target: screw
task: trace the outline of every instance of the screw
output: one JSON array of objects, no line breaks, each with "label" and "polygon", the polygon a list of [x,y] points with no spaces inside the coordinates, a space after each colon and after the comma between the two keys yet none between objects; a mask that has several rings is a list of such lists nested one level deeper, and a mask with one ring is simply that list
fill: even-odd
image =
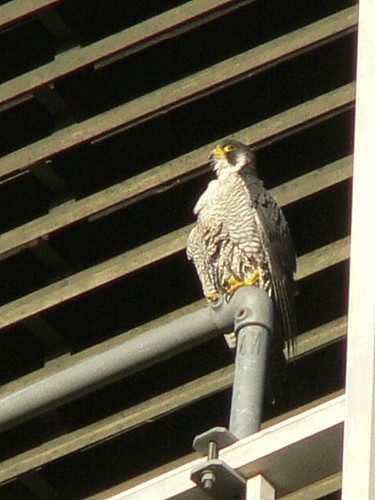
[{"label": "screw", "polygon": [[213,486],[216,481],[216,477],[213,471],[207,470],[202,473],[201,479],[201,483],[204,490],[211,490]]},{"label": "screw", "polygon": [[207,460],[216,459],[218,456],[217,448],[217,444],[215,441],[211,441],[208,443],[208,447]]},{"label": "screw", "polygon": [[248,313],[249,312],[247,308],[243,307],[236,312],[235,316],[236,320],[241,320],[245,318]]},{"label": "screw", "polygon": [[[216,477],[213,471],[209,470],[204,470],[200,479],[202,486],[204,490],[211,490],[213,486],[216,481]],[[217,444],[215,441],[209,441],[208,444],[207,457],[207,461],[215,459],[218,457],[218,453]]]}]

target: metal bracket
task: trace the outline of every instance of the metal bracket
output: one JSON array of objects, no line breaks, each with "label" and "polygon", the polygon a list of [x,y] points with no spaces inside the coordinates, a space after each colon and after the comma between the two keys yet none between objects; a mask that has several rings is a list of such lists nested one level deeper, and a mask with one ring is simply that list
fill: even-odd
[{"label": "metal bracket", "polygon": [[240,499],[245,491],[246,484],[246,480],[234,470],[229,465],[223,461],[218,459],[218,451],[223,448],[237,441],[236,437],[224,427],[215,427],[195,437],[193,444],[194,449],[200,453],[207,456],[207,462],[194,468],[191,473],[191,479],[210,496],[215,499],[221,500]]}]

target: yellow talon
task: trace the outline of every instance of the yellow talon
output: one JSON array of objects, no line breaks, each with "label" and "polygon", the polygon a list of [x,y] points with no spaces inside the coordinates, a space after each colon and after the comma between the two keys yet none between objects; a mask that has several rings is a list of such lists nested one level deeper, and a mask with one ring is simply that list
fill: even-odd
[{"label": "yellow talon", "polygon": [[245,285],[254,286],[259,280],[260,274],[258,270],[255,270],[252,275],[250,279],[246,282],[245,281]]},{"label": "yellow talon", "polygon": [[237,289],[245,285],[245,282],[236,280],[235,278],[229,278],[228,281],[228,283],[230,286],[227,291],[227,293],[231,294],[235,292]]},{"label": "yellow talon", "polygon": [[228,279],[228,283],[230,286],[227,292],[227,293],[231,294],[235,292],[237,289],[243,286],[253,286],[258,282],[260,274],[258,270],[255,270],[249,280],[245,281],[239,281],[234,278],[230,278]]},{"label": "yellow talon", "polygon": [[206,298],[209,302],[214,301],[219,297],[220,297],[221,294],[219,293],[214,293],[206,297]]}]

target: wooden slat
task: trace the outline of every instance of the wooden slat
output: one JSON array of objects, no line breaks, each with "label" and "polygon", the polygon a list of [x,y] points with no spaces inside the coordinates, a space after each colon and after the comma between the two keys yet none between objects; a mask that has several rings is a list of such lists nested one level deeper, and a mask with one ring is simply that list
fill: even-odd
[{"label": "wooden slat", "polygon": [[247,51],[155,91],[82,122],[68,127],[0,159],[0,176],[4,177],[18,171],[29,168],[38,163],[75,146],[91,141],[108,133],[119,132],[186,104],[231,85],[286,60],[352,31],[356,29],[357,9],[353,7],[345,10],[253,49]]},{"label": "wooden slat", "polygon": [[[50,234],[64,227],[109,210],[113,211],[136,202],[146,196],[171,188],[177,179],[179,183],[201,173],[206,162],[209,153],[217,143],[210,143],[198,149],[145,172],[74,203],[63,205],[47,215],[0,235],[0,259],[10,256]],[[279,140],[303,127],[311,126],[354,103],[354,84],[349,84],[251,126],[239,131],[232,136],[246,143],[260,145],[266,141]],[[296,179],[292,185],[288,183],[272,190],[281,205],[291,203],[299,197],[303,197],[325,188],[350,176],[352,157],[347,157],[339,161]]]},{"label": "wooden slat", "polygon": [[120,255],[39,290],[12,302],[0,307],[0,329],[26,319],[85,293],[112,282],[148,265],[181,251],[185,247],[187,236],[193,225],[189,225]]},{"label": "wooden slat", "polygon": [[352,177],[353,163],[353,156],[350,155],[325,166],[314,170],[291,181],[283,184],[271,190],[272,194],[281,206],[285,206],[324,190],[334,185],[347,180]]},{"label": "wooden slat", "polygon": [[295,352],[291,355],[286,347],[284,353],[287,358],[293,361],[305,356],[311,354],[340,340],[346,335],[347,329],[347,317],[343,316],[313,329],[298,336],[296,340]]},{"label": "wooden slat", "polygon": [[308,276],[321,271],[326,268],[341,262],[349,258],[350,248],[350,237],[347,236],[328,245],[317,249],[309,253],[302,256],[298,259],[298,268],[296,276],[297,280],[301,280]]},{"label": "wooden slat", "polygon": [[[255,0],[242,0],[238,1],[228,0],[193,0],[178,7],[167,11],[119,32],[113,35],[82,48],[75,48],[58,55],[55,60],[38,68],[28,72],[5,83],[0,86],[0,106],[16,98],[46,86],[65,76],[81,70],[86,67],[102,61],[107,62],[111,57],[120,55],[124,57],[133,54],[161,41],[183,33],[213,20],[254,1]],[[14,1],[10,4],[17,3],[30,4],[34,2],[21,0]],[[41,1],[33,3],[48,4],[53,4],[57,1]],[[1,7],[0,9],[0,24],[1,22]]]},{"label": "wooden slat", "polygon": [[63,0],[13,0],[4,5],[0,7],[0,28],[3,28],[7,26],[12,23],[19,21],[28,16],[30,16],[42,10],[53,6],[57,4],[62,2]]},{"label": "wooden slat", "polygon": [[[0,483],[24,473],[42,466],[51,461],[74,452],[113,438],[118,435],[132,430],[151,421],[156,420],[224,390],[232,386],[234,373],[234,365],[230,365],[148,400],[128,409],[89,425],[83,428],[63,435],[15,457],[2,462],[0,469]],[[302,357],[342,339],[346,334],[347,318],[342,317],[303,334],[299,338],[297,356]],[[265,424],[270,425],[277,422],[274,420]],[[284,414],[281,419],[288,418]],[[280,416],[277,421],[281,421]]]},{"label": "wooden slat", "polygon": [[280,497],[283,500],[314,500],[325,497],[341,489],[342,477],[342,473],[340,472],[314,483],[302,489],[290,494]]}]

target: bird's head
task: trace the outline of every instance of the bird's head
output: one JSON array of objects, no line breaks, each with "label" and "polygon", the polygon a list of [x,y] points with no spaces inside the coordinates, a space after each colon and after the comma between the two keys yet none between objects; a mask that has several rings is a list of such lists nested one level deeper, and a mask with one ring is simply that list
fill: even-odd
[{"label": "bird's head", "polygon": [[210,155],[209,158],[213,167],[213,168],[218,176],[225,172],[225,173],[236,172],[245,172],[256,175],[256,162],[254,154],[250,147],[234,139],[230,139],[217,145]]}]

